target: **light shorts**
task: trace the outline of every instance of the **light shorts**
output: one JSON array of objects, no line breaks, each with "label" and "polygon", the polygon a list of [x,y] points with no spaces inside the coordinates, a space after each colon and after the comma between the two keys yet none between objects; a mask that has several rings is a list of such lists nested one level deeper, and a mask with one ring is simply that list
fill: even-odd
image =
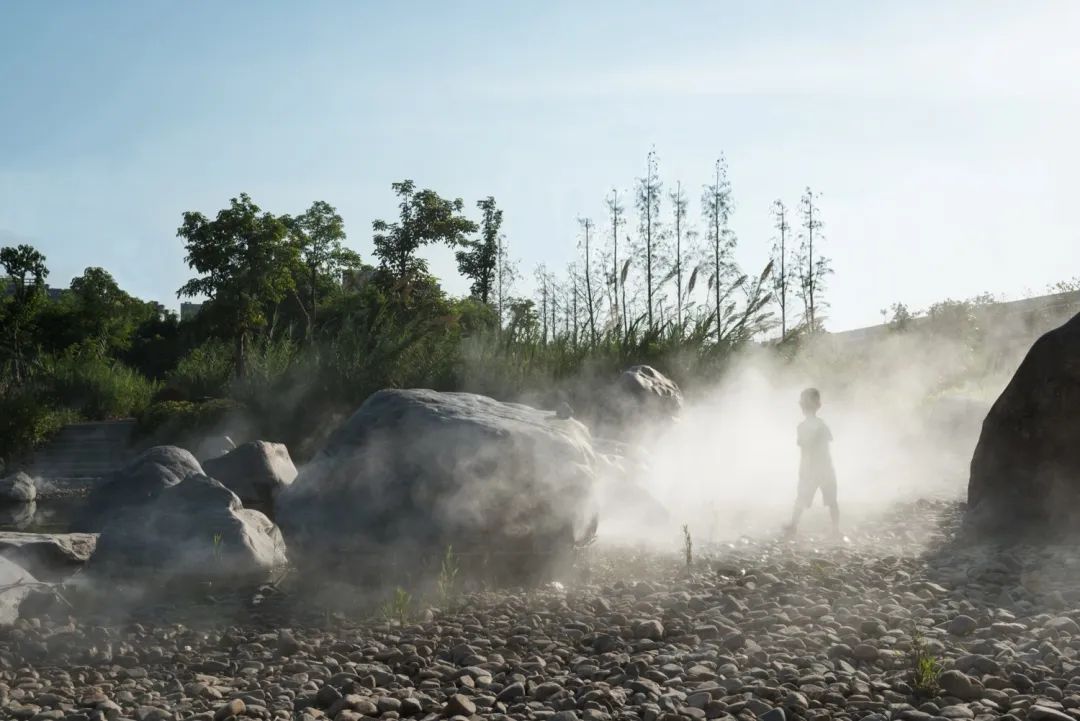
[{"label": "light shorts", "polygon": [[799,482],[797,502],[801,507],[806,508],[810,507],[817,492],[820,488],[824,505],[831,508],[837,507],[837,486],[835,477],[826,476],[817,478],[801,478]]}]

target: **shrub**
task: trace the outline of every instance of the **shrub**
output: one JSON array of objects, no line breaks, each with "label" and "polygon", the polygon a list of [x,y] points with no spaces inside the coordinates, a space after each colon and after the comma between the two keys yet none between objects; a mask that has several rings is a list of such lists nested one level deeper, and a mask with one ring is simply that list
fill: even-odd
[{"label": "shrub", "polygon": [[199,403],[187,401],[161,401],[150,406],[139,416],[135,432],[135,437],[157,443],[182,444],[192,438],[219,432],[230,420],[245,415],[245,408],[242,404],[226,399],[216,399]]},{"label": "shrub", "polygon": [[104,420],[136,416],[144,411],[149,405],[159,385],[119,362],[101,357],[67,354],[58,358],[47,358],[42,364],[42,369],[33,382],[40,390],[39,399],[56,408],[67,408],[86,420]]},{"label": "shrub", "polygon": [[184,398],[195,400],[206,398],[219,398],[227,395],[234,370],[234,361],[232,351],[227,344],[220,341],[208,341],[192,350],[180,360],[176,368],[167,376],[167,386],[180,394]]},{"label": "shrub", "polygon": [[30,391],[17,391],[13,393],[0,396],[0,457],[9,460],[26,455],[48,440],[65,425],[79,420],[78,415],[70,409],[53,407],[41,402]]}]

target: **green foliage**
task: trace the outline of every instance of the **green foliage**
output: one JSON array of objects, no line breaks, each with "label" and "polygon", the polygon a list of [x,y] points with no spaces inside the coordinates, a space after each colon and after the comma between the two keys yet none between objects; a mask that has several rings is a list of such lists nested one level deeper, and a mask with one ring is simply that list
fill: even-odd
[{"label": "green foliage", "polygon": [[939,679],[942,669],[940,662],[926,647],[925,639],[918,627],[914,627],[912,633],[912,646],[910,654],[910,670],[914,695],[919,699],[927,699],[935,696],[939,690]]},{"label": "green foliage", "polygon": [[305,313],[307,321],[307,331],[310,336],[316,322],[321,287],[319,282],[329,277],[339,277],[344,273],[356,270],[361,266],[359,255],[342,245],[346,237],[343,219],[332,206],[324,201],[316,201],[305,213],[288,221],[291,240],[295,244],[300,264],[298,276],[295,280],[296,288],[305,290],[301,306]]},{"label": "green foliage", "polygon": [[413,617],[412,596],[401,587],[397,587],[393,595],[379,609],[380,615],[389,624],[395,623],[401,627],[407,626]]},{"label": "green foliage", "polygon": [[87,419],[100,420],[133,417],[145,411],[158,387],[156,383],[118,361],[87,354],[67,353],[57,358],[46,358],[33,382],[39,388],[39,397],[54,407],[71,409],[77,415]]},{"label": "green foliage", "polygon": [[36,312],[44,301],[45,285],[44,280],[48,275],[45,256],[29,245],[0,248],[0,264],[5,272],[4,287],[0,289],[0,330],[3,336],[3,344],[0,348],[7,366],[17,382],[27,375],[27,336],[34,321]]},{"label": "green foliage", "polygon": [[59,408],[43,403],[32,388],[23,388],[12,392],[0,393],[0,458],[10,459],[24,456],[48,440],[65,425],[80,420],[76,412],[68,408]]},{"label": "green foliage", "polygon": [[497,268],[499,259],[499,235],[503,217],[503,211],[496,208],[495,199],[491,196],[476,203],[482,212],[480,239],[462,241],[463,249],[458,251],[456,255],[459,271],[464,276],[472,281],[471,288],[472,296],[485,304],[491,302],[495,289]]},{"label": "green foliage", "polygon": [[460,565],[457,557],[454,553],[452,546],[448,546],[441,563],[440,572],[437,581],[437,589],[440,605],[444,609],[449,608],[454,602],[458,593],[458,578],[460,571]]},{"label": "green foliage", "polygon": [[220,566],[222,562],[223,534],[219,532],[214,534],[212,538],[212,554],[214,563],[216,566]]},{"label": "green foliage", "polygon": [[289,226],[286,220],[262,211],[246,193],[233,198],[229,207],[220,211],[213,221],[197,212],[185,212],[177,235],[185,240],[186,261],[199,275],[182,286],[177,295],[191,297],[207,296],[225,336],[234,340],[236,370],[241,376],[246,368],[245,339],[252,333],[267,325],[267,308],[279,302],[295,287],[292,272],[297,261],[298,248],[287,240]]},{"label": "green foliage", "polygon": [[176,367],[167,377],[167,387],[173,390],[183,398],[198,400],[205,398],[221,397],[227,394],[233,371],[233,358],[230,350],[222,341],[210,340],[193,349],[179,361]]},{"label": "green foliage", "polygon": [[380,260],[381,267],[392,275],[394,280],[402,282],[427,272],[426,262],[415,255],[421,246],[437,242],[443,242],[451,246],[460,245],[469,234],[476,232],[477,225],[462,215],[464,204],[461,199],[445,200],[431,189],[417,190],[412,180],[406,180],[392,184],[392,189],[399,198],[399,221],[391,223],[381,220],[373,221],[375,254]]},{"label": "green foliage", "polygon": [[246,416],[246,408],[235,401],[226,399],[219,399],[198,403],[187,401],[161,401],[151,405],[137,417],[136,436],[143,439],[152,438],[158,443],[180,442],[187,439],[219,430],[231,419]]}]

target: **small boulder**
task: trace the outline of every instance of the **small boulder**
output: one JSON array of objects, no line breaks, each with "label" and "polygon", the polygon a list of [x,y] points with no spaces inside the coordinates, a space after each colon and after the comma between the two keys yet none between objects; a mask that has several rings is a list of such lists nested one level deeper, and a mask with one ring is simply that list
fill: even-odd
[{"label": "small boulder", "polygon": [[245,505],[256,505],[262,508],[271,508],[279,492],[293,482],[298,475],[285,444],[256,441],[242,445],[221,456],[204,462],[203,467],[206,474],[218,481],[238,495]]},{"label": "small boulder", "polygon": [[129,505],[111,514],[101,532],[96,550],[88,566],[91,573],[128,578],[145,577],[164,580],[211,580],[228,584],[262,581],[286,562],[284,541],[278,528],[261,512],[244,508],[237,496],[215,480],[202,475],[192,475],[179,483],[165,488],[152,499],[139,505]]},{"label": "small boulder", "polygon": [[624,371],[610,389],[606,404],[609,412],[613,413],[621,422],[631,422],[639,420],[664,421],[673,419],[681,413],[683,402],[682,392],[676,383],[653,367],[646,365],[636,365]]},{"label": "small boulder", "polygon": [[30,528],[34,523],[37,510],[37,502],[24,503],[11,505],[0,505],[0,527],[12,529],[23,529]]},{"label": "small boulder", "polygon": [[31,572],[37,577],[44,580],[56,581],[71,573],[87,562],[93,553],[97,542],[97,534],[77,533],[40,533],[0,532],[0,556],[6,557]]},{"label": "small boulder", "polygon": [[189,451],[175,446],[157,446],[146,450],[91,491],[82,510],[73,523],[73,531],[92,532],[101,530],[114,513],[152,501],[165,489],[176,485],[191,475],[201,475],[203,471],[199,463]]},{"label": "small boulder", "polygon": [[0,626],[13,624],[19,617],[19,608],[26,596],[30,594],[38,580],[27,571],[19,565],[7,558],[0,556]]},{"label": "small boulder", "polygon": [[37,496],[36,486],[32,478],[23,472],[19,472],[9,477],[0,480],[0,505],[7,504],[21,504],[33,502]]}]

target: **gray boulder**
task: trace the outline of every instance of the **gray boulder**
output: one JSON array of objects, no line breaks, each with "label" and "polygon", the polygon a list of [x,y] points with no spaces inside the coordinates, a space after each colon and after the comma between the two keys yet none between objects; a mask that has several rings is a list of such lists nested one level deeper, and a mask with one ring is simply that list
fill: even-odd
[{"label": "gray boulder", "polygon": [[93,553],[97,542],[97,535],[84,533],[40,533],[0,532],[0,556],[5,557],[31,572],[37,577],[44,580],[55,581],[71,573],[87,562]]},{"label": "gray boulder", "polygon": [[37,579],[27,571],[11,560],[0,556],[0,626],[13,624],[19,618],[19,608],[22,602],[32,591]]},{"label": "gray boulder", "polygon": [[680,389],[672,380],[650,366],[638,365],[627,369],[604,393],[599,404],[601,416],[598,420],[598,426],[604,436],[622,437],[644,423],[667,423],[678,417],[681,412],[683,401]]},{"label": "gray boulder", "polygon": [[33,502],[37,496],[36,486],[32,478],[23,472],[19,472],[7,478],[0,479],[0,504],[20,504]]},{"label": "gray boulder", "polygon": [[156,446],[146,450],[91,491],[82,510],[73,522],[73,529],[82,532],[93,532],[101,530],[113,514],[127,508],[143,505],[155,499],[165,489],[176,485],[191,475],[202,475],[203,471],[199,463],[189,451],[175,446]]},{"label": "gray boulder", "polygon": [[200,474],[192,474],[179,483],[164,488],[152,498],[137,505],[127,505],[111,513],[102,529],[95,552],[87,567],[94,574],[127,578],[148,578],[167,581],[211,581],[241,584],[263,580],[287,562],[284,542],[277,527],[261,512],[244,508],[237,496],[217,481]]},{"label": "gray boulder", "polygon": [[987,414],[971,462],[968,490],[968,520],[971,527],[987,532],[1058,533],[1080,531],[1080,359],[1080,314],[1060,327],[1045,334],[1034,343],[1011,380]]},{"label": "gray boulder", "polygon": [[36,502],[18,504],[0,505],[0,527],[12,529],[24,529],[29,528],[34,525],[38,508]]},{"label": "gray boulder", "polygon": [[203,462],[203,468],[206,474],[217,480],[238,495],[244,504],[257,505],[261,508],[271,508],[278,493],[294,481],[297,475],[297,470],[284,444],[255,441],[240,446],[222,456]]},{"label": "gray boulder", "polygon": [[301,565],[341,563],[361,568],[373,561],[392,563],[395,555],[407,561],[440,556],[450,544],[456,551],[509,559],[521,569],[530,564],[535,568],[595,534],[597,519],[594,502],[595,459],[588,430],[581,423],[523,405],[503,403],[481,395],[420,390],[383,390],[372,395],[330,438],[323,449],[278,496],[274,511],[294,554],[302,555]]}]

